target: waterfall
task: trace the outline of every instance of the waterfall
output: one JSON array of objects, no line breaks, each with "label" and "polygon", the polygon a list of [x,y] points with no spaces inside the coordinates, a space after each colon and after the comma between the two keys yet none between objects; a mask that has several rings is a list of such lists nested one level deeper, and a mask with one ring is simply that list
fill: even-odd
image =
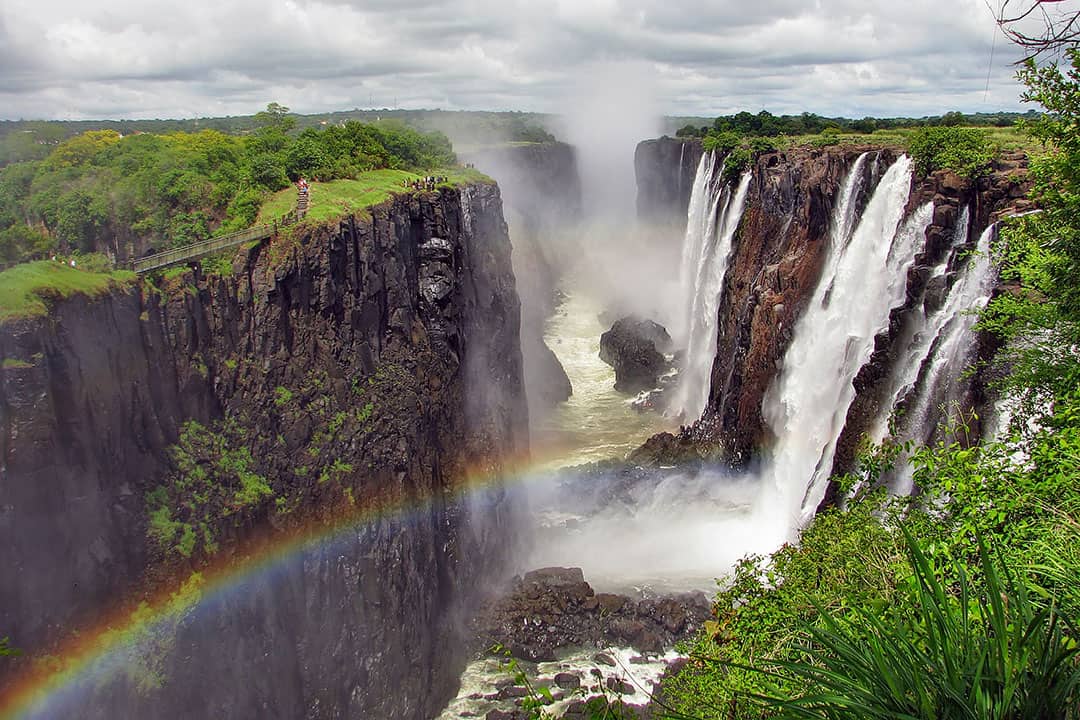
[{"label": "waterfall", "polygon": [[763,416],[777,438],[766,473],[759,517],[773,517],[787,531],[811,517],[822,497],[831,471],[836,444],[855,393],[853,379],[872,354],[875,336],[887,328],[890,312],[905,300],[907,271],[923,243],[933,212],[932,202],[919,207],[906,222],[902,222],[911,186],[911,160],[905,155],[893,163],[877,185],[856,226],[854,204],[866,155],[855,163],[844,182],[841,198],[835,209],[822,274],[813,295],[796,326],[780,377],[772,384],[763,401]]},{"label": "waterfall", "polygon": [[686,354],[670,411],[691,421],[700,417],[706,405],[710,383],[710,375],[716,349],[717,315],[735,233],[741,219],[752,174],[749,170],[743,173],[736,188],[722,181],[720,168],[722,164],[712,151],[702,156],[692,191],[682,258],[681,283],[686,311],[679,335]]},{"label": "waterfall", "polygon": [[680,144],[680,153],[678,165],[677,180],[676,199],[677,203],[681,202],[681,198],[683,179],[683,168],[686,145],[685,141]]},{"label": "waterfall", "polygon": [[[944,306],[928,312],[925,298],[914,311],[904,331],[897,341],[897,347],[901,349],[897,356],[883,396],[882,408],[884,412],[879,413],[868,433],[870,440],[874,443],[881,443],[888,433],[890,420],[898,407],[915,386],[922,366],[939,332],[949,318]],[[927,285],[931,285],[945,278],[951,261],[955,257],[956,249],[966,244],[970,225],[970,210],[965,205],[958,220],[950,247],[943,260],[931,270]]]},{"label": "waterfall", "polygon": [[[932,436],[941,420],[949,418],[949,409],[959,400],[957,379],[970,361],[972,352],[971,332],[979,313],[990,300],[996,276],[990,254],[990,246],[997,226],[992,224],[983,231],[972,255],[967,261],[951,288],[943,305],[928,325],[934,330],[926,342],[926,351],[915,367],[914,389],[909,398],[898,396],[889,413],[904,405],[902,425],[905,429],[902,435],[919,443],[924,442]],[[913,490],[913,467],[905,461],[888,480],[890,491],[899,494],[910,494]]]}]

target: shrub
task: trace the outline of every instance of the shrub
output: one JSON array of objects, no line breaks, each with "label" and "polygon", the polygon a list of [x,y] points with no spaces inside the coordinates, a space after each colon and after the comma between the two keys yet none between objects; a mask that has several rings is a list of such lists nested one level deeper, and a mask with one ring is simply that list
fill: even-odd
[{"label": "shrub", "polygon": [[763,671],[770,677],[789,677],[807,690],[794,696],[765,694],[760,700],[786,717],[843,719],[919,717],[946,720],[966,718],[993,720],[1076,717],[1080,690],[1080,669],[1076,662],[1078,650],[1073,626],[1052,607],[1037,608],[1026,586],[1007,573],[1001,574],[980,541],[980,583],[968,577],[962,564],[954,565],[955,583],[944,579],[916,541],[905,533],[911,570],[910,595],[901,612],[886,620],[859,607],[847,616],[841,612],[822,612],[823,624],[803,627],[810,639],[803,657]]},{"label": "shrub", "polygon": [[926,127],[917,129],[910,136],[908,150],[914,161],[917,171],[924,176],[938,169],[952,170],[963,177],[972,178],[987,172],[997,152],[997,148],[989,140],[985,133],[979,129],[955,127]]},{"label": "shrub", "polygon": [[293,393],[289,389],[282,386],[277,386],[274,390],[274,404],[278,407],[282,407],[290,403],[293,398]]},{"label": "shrub", "polygon": [[148,536],[166,555],[175,553],[188,558],[200,549],[206,554],[213,554],[218,549],[213,534],[227,518],[257,507],[274,495],[267,479],[255,471],[256,462],[245,442],[245,431],[235,418],[228,418],[210,429],[193,420],[186,422],[176,445],[171,447],[172,471],[164,482],[147,494]]}]

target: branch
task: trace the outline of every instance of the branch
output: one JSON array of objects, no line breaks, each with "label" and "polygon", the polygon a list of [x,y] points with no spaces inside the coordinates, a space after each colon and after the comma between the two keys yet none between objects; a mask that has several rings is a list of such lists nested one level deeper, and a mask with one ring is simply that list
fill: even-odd
[{"label": "branch", "polygon": [[[1025,0],[1017,9],[1009,10],[1013,0],[1005,0],[997,11],[990,4],[990,0],[984,0],[993,14],[998,25],[1009,40],[1026,51],[1026,55],[1017,64],[1048,54],[1059,54],[1080,44],[1080,11],[1050,14],[1046,8],[1047,3],[1042,0]],[[1024,21],[1041,15],[1042,30],[1029,30],[1019,27]]]}]

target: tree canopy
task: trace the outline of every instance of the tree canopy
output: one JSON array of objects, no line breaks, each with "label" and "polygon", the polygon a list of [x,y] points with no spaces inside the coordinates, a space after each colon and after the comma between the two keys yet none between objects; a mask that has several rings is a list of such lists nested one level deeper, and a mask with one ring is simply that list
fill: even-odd
[{"label": "tree canopy", "polygon": [[326,180],[353,178],[365,171],[385,168],[424,171],[456,162],[450,141],[440,133],[424,133],[396,122],[364,123],[354,121],[296,132],[294,120],[286,107],[273,103],[256,117],[258,127],[243,137],[215,131],[122,134],[110,129],[87,131],[51,146],[46,156],[0,168],[0,265],[41,257],[57,250],[89,252],[109,247],[166,247],[200,240],[254,223],[263,198],[301,176]]}]

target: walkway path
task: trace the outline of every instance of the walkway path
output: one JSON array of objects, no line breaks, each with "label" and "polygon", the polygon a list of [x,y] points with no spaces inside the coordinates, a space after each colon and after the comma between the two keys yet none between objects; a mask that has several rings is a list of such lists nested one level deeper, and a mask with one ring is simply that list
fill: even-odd
[{"label": "walkway path", "polygon": [[277,233],[279,229],[296,223],[306,215],[309,204],[308,192],[299,192],[296,208],[270,224],[257,225],[243,230],[135,259],[132,267],[136,273],[144,273],[195,260],[244,243],[271,237]]}]

